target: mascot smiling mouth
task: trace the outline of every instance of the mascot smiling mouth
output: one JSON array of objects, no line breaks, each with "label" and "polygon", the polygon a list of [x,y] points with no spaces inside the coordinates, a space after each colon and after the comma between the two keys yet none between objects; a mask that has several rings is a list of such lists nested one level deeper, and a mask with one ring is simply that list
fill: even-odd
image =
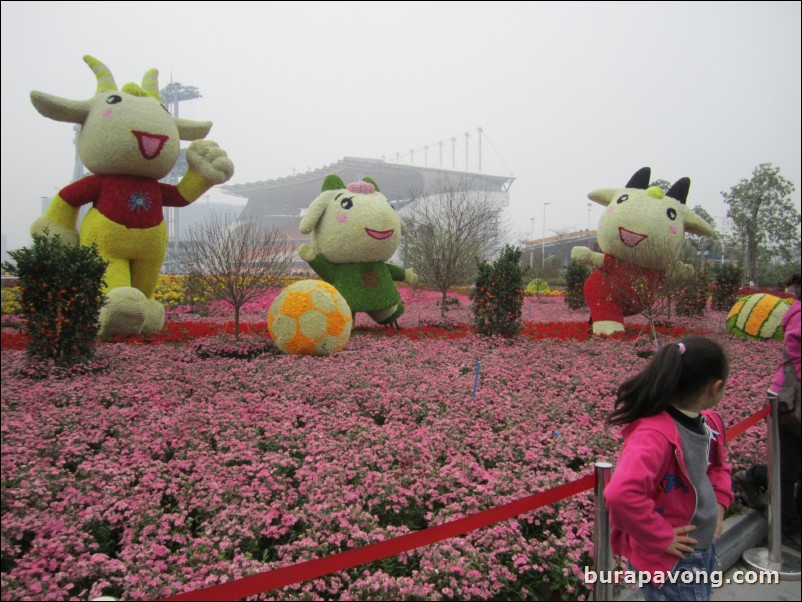
[{"label": "mascot smiling mouth", "polygon": [[385,240],[393,235],[394,231],[393,229],[384,231],[378,231],[367,228],[365,228],[366,233],[371,237],[378,240]]},{"label": "mascot smiling mouth", "polygon": [[621,240],[626,246],[634,248],[640,243],[648,237],[648,235],[640,234],[626,229],[622,227],[619,227],[619,236]]},{"label": "mascot smiling mouth", "polygon": [[132,130],[132,132],[137,138],[141,154],[148,160],[156,158],[160,153],[165,143],[169,140],[169,136],[150,134],[142,131]]}]

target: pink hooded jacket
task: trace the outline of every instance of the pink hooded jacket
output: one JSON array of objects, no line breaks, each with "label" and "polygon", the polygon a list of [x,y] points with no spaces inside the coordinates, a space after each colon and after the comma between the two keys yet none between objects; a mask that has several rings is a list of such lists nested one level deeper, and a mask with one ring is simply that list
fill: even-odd
[{"label": "pink hooded jacket", "polygon": [[[665,410],[659,414],[634,421],[622,429],[625,443],[611,480],[604,492],[610,516],[612,552],[626,557],[637,570],[653,572],[672,570],[678,558],[665,552],[674,538],[674,527],[689,525],[696,509],[696,493],[692,486],[683,456],[681,436],[674,420]],[[727,509],[733,498],[729,466],[727,465],[723,422],[716,412],[702,411],[707,424],[715,433],[710,448],[709,465],[707,471],[718,503]]]},{"label": "pink hooded jacket", "polygon": [[[795,372],[796,378],[800,380],[800,368],[802,352],[802,338],[800,331],[802,328],[802,306],[799,300],[795,300],[791,306],[785,314],[781,323],[784,334],[784,348],[793,367]],[[784,364],[780,363],[769,391],[776,393],[782,388],[784,380]]]}]

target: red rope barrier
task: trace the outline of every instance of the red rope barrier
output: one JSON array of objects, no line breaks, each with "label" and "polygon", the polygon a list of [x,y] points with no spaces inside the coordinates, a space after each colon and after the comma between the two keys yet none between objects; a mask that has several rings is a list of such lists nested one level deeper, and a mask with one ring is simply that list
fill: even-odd
[{"label": "red rope barrier", "polygon": [[509,519],[582,492],[595,486],[595,475],[591,474],[558,487],[468,516],[392,539],[345,551],[326,557],[303,562],[254,575],[228,583],[221,584],[198,590],[174,595],[163,600],[168,601],[191,600],[235,600],[305,581],[399,554],[440,541],[458,536]]},{"label": "red rope barrier", "polygon": [[741,435],[747,430],[758,423],[762,420],[770,415],[771,411],[771,405],[766,405],[759,411],[733,426],[726,431],[726,442],[729,442]]}]

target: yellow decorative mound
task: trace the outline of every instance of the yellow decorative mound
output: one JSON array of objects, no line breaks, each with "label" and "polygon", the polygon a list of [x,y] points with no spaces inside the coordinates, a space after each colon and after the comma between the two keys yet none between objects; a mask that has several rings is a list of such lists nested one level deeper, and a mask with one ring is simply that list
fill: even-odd
[{"label": "yellow decorative mound", "polygon": [[323,281],[310,279],[297,282],[286,287],[271,305],[268,311],[268,329],[277,346],[286,353],[294,355],[328,355],[341,350],[349,340],[353,322],[350,309],[344,298],[335,287]]},{"label": "yellow decorative mound", "polygon": [[759,293],[741,298],[730,310],[727,321],[727,332],[745,338],[783,340],[781,322],[790,305],[787,301],[771,294],[763,293]]}]

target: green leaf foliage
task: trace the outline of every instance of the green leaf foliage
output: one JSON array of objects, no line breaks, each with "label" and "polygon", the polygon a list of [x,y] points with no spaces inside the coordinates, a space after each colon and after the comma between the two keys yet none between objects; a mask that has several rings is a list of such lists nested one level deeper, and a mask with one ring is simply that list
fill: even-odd
[{"label": "green leaf foliage", "polygon": [[572,260],[567,267],[565,276],[566,290],[564,299],[569,308],[576,310],[586,306],[586,302],[584,294],[584,284],[591,272],[590,267],[586,265]]},{"label": "green leaf foliage", "polygon": [[718,265],[714,270],[714,278],[711,308],[718,311],[729,311],[736,301],[743,276],[743,270],[736,265],[732,264]]},{"label": "green leaf foliage", "polygon": [[4,262],[3,269],[18,277],[21,294],[21,311],[29,341],[26,353],[35,360],[53,360],[57,365],[66,366],[90,360],[94,353],[94,344],[97,337],[99,315],[103,300],[104,273],[108,263],[98,255],[96,246],[76,246],[62,244],[59,237],[34,234],[32,247],[8,252],[14,263]]},{"label": "green leaf foliage", "polygon": [[473,294],[473,315],[476,328],[479,333],[490,336],[495,335],[510,337],[519,333],[522,325],[523,281],[525,269],[520,263],[521,251],[517,248],[506,245],[499,257],[492,265],[482,259],[477,261],[478,276]]}]

